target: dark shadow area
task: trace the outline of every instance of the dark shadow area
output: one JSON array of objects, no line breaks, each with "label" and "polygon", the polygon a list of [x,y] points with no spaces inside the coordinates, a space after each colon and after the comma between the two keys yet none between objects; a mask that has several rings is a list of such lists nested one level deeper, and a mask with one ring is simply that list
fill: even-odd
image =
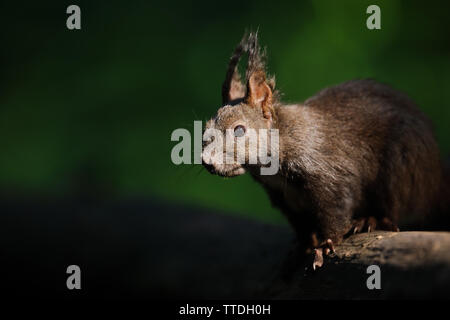
[{"label": "dark shadow area", "polygon": [[[83,203],[66,200],[51,202],[42,199],[22,198],[1,201],[2,231],[0,235],[2,275],[2,290],[6,290],[12,296],[107,298],[201,298],[212,299],[225,298],[232,299],[256,297],[255,293],[264,286],[288,250],[292,237],[290,230],[286,227],[268,225],[228,215],[215,214],[203,209],[183,207],[150,200],[134,200],[105,204]],[[69,291],[66,286],[66,268],[73,264],[80,266],[82,274],[82,290]]]}]

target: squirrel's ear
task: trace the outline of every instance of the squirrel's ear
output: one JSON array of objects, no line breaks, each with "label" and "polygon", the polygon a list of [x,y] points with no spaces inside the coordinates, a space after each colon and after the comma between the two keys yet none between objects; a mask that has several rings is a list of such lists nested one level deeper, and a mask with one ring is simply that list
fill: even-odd
[{"label": "squirrel's ear", "polygon": [[245,96],[246,90],[244,85],[241,81],[240,77],[239,72],[235,69],[232,76],[222,88],[222,101],[224,105],[229,103],[231,101],[238,99],[244,98]]},{"label": "squirrel's ear", "polygon": [[263,114],[266,119],[272,120],[272,113],[273,109],[272,104],[272,89],[266,81],[266,76],[264,70],[259,70],[254,72],[249,76],[247,86],[247,90],[246,103],[252,107],[261,108]]},{"label": "squirrel's ear", "polygon": [[246,89],[244,85],[241,81],[239,72],[237,67],[240,59],[243,53],[244,53],[247,36],[245,33],[243,38],[231,56],[226,75],[225,80],[222,86],[222,101],[223,105],[227,104],[231,101],[245,97]]}]

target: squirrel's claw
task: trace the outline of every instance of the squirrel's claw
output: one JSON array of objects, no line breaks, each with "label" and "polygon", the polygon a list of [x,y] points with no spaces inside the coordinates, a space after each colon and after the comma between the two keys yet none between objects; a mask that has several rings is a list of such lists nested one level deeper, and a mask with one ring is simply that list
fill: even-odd
[{"label": "squirrel's claw", "polygon": [[376,230],[392,231],[396,232],[400,231],[399,229],[389,218],[385,217],[381,219],[377,219],[373,217],[366,218],[360,218],[353,220],[353,234],[364,232],[365,229],[369,233]]},{"label": "squirrel's claw", "polygon": [[323,263],[323,249],[321,248],[317,248],[319,249],[314,249],[314,259],[312,267],[313,267],[313,270],[316,270],[316,266],[318,268],[322,267]]},{"label": "squirrel's claw", "polygon": [[315,269],[323,266],[324,260],[323,256],[325,255],[326,256],[330,254],[335,252],[333,242],[331,239],[327,239],[319,248],[315,248],[314,251],[314,259],[312,267],[313,267],[313,270],[317,270]]}]

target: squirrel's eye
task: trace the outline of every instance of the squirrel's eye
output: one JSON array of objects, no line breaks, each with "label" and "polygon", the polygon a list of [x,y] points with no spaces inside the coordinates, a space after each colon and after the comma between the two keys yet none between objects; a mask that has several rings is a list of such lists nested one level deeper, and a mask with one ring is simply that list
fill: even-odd
[{"label": "squirrel's eye", "polygon": [[239,125],[234,128],[234,133],[235,137],[240,137],[244,136],[245,132],[245,127],[241,125]]}]

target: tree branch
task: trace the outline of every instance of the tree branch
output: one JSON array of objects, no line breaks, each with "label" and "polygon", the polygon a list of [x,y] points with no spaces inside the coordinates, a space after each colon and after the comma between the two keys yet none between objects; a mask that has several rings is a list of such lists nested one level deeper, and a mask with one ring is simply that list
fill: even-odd
[{"label": "tree branch", "polygon": [[[450,294],[450,233],[442,232],[375,232],[355,235],[348,238],[340,245],[336,247],[336,253],[326,258],[324,266],[315,272],[305,268],[304,264],[297,267],[288,279],[283,279],[280,272],[266,289],[264,296],[272,298],[309,299],[322,298],[326,299],[345,298],[353,299],[378,298],[448,298]],[[379,265],[381,273],[381,290],[369,290],[366,283],[371,274],[366,272],[369,265]]]}]

